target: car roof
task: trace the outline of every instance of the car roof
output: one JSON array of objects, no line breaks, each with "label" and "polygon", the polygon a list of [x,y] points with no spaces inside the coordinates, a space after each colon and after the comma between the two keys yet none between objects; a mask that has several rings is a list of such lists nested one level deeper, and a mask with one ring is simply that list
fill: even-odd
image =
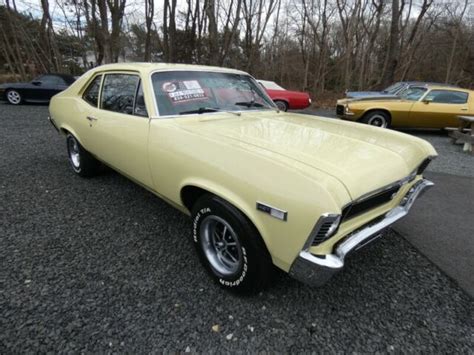
[{"label": "car roof", "polygon": [[213,66],[209,66],[189,64],[154,63],[138,62],[134,62],[132,63],[118,63],[102,65],[97,67],[92,70],[97,71],[112,71],[116,70],[119,71],[123,70],[138,71],[144,73],[163,70],[180,70],[203,71],[225,72],[228,73],[244,74],[249,75],[242,71],[234,69]]},{"label": "car roof", "polygon": [[399,82],[401,83],[411,85],[421,85],[419,86],[426,85],[432,85],[446,87],[459,87],[456,85],[445,83],[430,82],[418,81],[405,81],[403,82]]},{"label": "car roof", "polygon": [[441,84],[442,85],[438,84],[433,85],[431,84],[427,84],[423,85],[414,85],[414,87],[418,87],[425,88],[432,90],[452,90],[466,92],[473,92],[473,90],[466,89],[455,86],[449,86]]}]

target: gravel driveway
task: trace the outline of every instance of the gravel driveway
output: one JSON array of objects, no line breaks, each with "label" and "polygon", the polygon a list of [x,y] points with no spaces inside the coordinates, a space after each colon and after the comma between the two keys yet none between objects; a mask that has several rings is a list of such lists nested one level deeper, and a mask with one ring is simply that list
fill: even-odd
[{"label": "gravel driveway", "polygon": [[473,301],[449,279],[399,235],[389,231],[386,238],[369,246],[348,260],[347,268],[322,289],[310,289],[279,272],[272,288],[259,296],[239,298],[225,292],[212,283],[199,264],[190,241],[190,220],[148,192],[112,171],[106,171],[97,178],[87,180],[74,176],[67,163],[64,139],[55,132],[46,120],[47,106],[0,106],[0,306],[0,353],[38,352],[121,352],[140,353],[152,351],[241,351],[392,352],[452,353],[472,351],[473,323]]}]

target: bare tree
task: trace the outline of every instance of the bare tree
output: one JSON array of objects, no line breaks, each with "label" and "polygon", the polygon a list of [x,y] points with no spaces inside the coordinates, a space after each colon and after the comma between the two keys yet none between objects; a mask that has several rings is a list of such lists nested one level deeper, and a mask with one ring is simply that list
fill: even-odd
[{"label": "bare tree", "polygon": [[144,57],[144,61],[149,62],[151,59],[151,35],[154,13],[154,0],[145,0],[145,19],[146,35],[145,40]]}]

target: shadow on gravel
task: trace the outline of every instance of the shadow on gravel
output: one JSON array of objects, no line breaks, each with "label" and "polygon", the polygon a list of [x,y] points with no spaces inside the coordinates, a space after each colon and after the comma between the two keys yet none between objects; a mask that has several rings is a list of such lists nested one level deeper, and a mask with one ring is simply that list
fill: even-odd
[{"label": "shadow on gravel", "polygon": [[[347,268],[322,289],[312,289],[279,273],[272,288],[255,297],[239,298],[223,291],[210,280],[199,263],[190,240],[191,224],[190,220],[148,192],[115,173],[107,172],[93,179],[80,179],[70,172],[66,158],[64,142],[43,119],[45,109],[38,110],[32,121],[26,118],[32,107],[25,107],[15,117],[10,113],[5,119],[15,119],[18,126],[29,127],[28,134],[16,129],[0,131],[1,153],[0,160],[0,197],[2,201],[0,219],[0,352],[117,352],[184,351],[188,348],[194,351],[363,352],[469,352],[472,345],[472,300],[425,258],[395,233],[389,232],[385,238],[369,246],[348,260]],[[213,325],[219,325],[219,332],[212,331]]]}]

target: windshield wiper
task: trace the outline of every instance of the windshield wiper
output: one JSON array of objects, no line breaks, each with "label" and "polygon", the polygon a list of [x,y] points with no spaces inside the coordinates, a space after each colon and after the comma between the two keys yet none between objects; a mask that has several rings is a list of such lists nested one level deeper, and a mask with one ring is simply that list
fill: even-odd
[{"label": "windshield wiper", "polygon": [[189,114],[199,114],[213,112],[217,112],[220,110],[215,108],[209,107],[200,107],[200,108],[193,110],[179,112],[180,115]]},{"label": "windshield wiper", "polygon": [[248,108],[253,107],[264,107],[264,105],[260,103],[256,102],[253,100],[251,101],[241,102],[237,102],[233,104],[239,106],[247,106]]},{"label": "windshield wiper", "polygon": [[221,110],[217,108],[207,107],[201,107],[195,110],[183,111],[179,113],[180,115],[191,114],[199,114],[217,112],[223,112],[232,114],[238,116],[242,115],[241,114],[240,112],[235,112],[231,111]]}]

